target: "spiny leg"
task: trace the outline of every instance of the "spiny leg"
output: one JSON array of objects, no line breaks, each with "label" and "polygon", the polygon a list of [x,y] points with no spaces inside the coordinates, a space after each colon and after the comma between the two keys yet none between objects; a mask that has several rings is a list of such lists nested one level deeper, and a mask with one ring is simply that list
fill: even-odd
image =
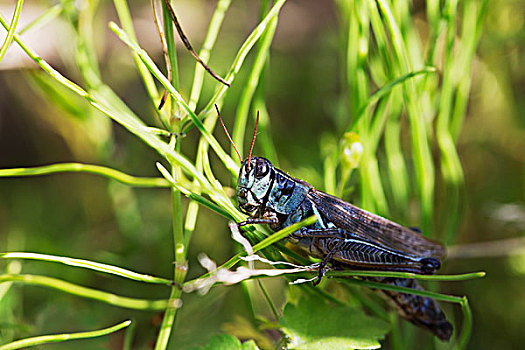
[{"label": "spiny leg", "polygon": [[324,228],[322,229],[303,229],[296,232],[293,234],[297,237],[304,238],[340,238],[344,239],[348,234],[345,230],[337,228]]},{"label": "spiny leg", "polygon": [[318,279],[312,283],[314,284],[312,285],[316,286],[320,283],[322,278],[324,275],[324,269],[326,266],[330,261],[335,253],[339,251],[341,247],[344,243],[344,239],[337,239],[336,237],[337,240],[335,245],[330,251],[323,259],[319,266]]},{"label": "spiny leg", "polygon": [[239,227],[248,225],[253,224],[274,224],[278,223],[278,222],[277,218],[248,218],[248,219],[237,224]]}]

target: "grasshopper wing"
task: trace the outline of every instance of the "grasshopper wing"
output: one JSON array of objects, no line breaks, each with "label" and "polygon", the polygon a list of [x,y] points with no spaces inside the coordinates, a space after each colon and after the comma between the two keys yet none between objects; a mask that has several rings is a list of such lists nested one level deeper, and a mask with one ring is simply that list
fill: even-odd
[{"label": "grasshopper wing", "polygon": [[337,228],[342,229],[364,240],[402,253],[406,253],[422,257],[430,257],[440,259],[446,254],[445,248],[440,244],[430,239],[411,229],[402,226],[394,222],[359,208],[336,197],[327,194],[323,192],[313,189],[308,192],[308,198],[315,204],[316,208],[323,217],[325,221],[333,223]]}]

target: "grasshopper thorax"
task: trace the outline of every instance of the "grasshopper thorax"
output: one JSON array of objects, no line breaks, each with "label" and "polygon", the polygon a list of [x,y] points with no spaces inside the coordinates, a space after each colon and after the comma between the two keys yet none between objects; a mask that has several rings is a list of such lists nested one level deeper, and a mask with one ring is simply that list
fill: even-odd
[{"label": "grasshopper thorax", "polygon": [[250,214],[264,206],[268,198],[268,195],[272,185],[275,174],[274,168],[270,161],[261,157],[254,157],[245,160],[242,164],[239,173],[236,193],[240,210],[246,214]]}]

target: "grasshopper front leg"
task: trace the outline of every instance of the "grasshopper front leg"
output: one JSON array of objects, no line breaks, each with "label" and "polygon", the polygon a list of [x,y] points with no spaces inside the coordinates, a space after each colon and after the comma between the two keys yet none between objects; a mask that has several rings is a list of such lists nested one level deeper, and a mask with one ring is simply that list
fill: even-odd
[{"label": "grasshopper front leg", "polygon": [[237,224],[239,228],[240,227],[252,224],[263,224],[274,225],[279,223],[279,221],[275,213],[266,211],[261,217],[257,212],[254,216],[253,216]]}]

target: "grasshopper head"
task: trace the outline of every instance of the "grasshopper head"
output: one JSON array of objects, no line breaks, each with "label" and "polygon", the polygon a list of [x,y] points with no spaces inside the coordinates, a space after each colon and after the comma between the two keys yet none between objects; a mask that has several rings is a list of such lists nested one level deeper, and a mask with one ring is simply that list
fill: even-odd
[{"label": "grasshopper head", "polygon": [[236,192],[240,210],[249,215],[262,206],[264,206],[268,197],[267,195],[271,188],[272,181],[274,174],[273,165],[267,159],[260,157],[252,157],[254,158],[249,158],[242,163],[239,174]]}]

